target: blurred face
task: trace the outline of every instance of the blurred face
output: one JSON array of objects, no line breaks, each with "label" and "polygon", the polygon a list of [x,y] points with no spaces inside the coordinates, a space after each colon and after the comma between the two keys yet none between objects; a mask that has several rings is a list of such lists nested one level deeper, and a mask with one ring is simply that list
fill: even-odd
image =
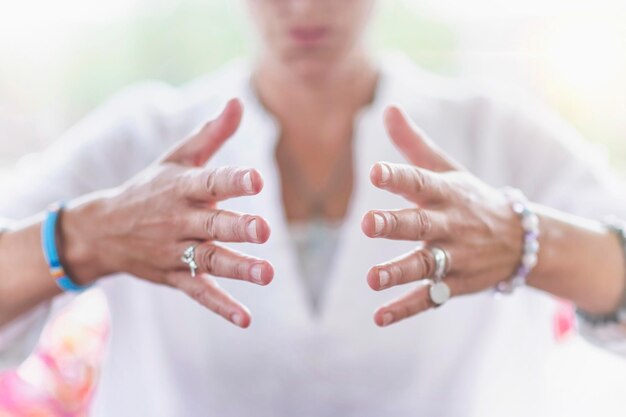
[{"label": "blurred face", "polygon": [[370,19],[375,0],[246,0],[251,18],[257,28],[262,50],[262,57],[286,67],[297,75],[307,78],[325,76],[331,73],[356,54],[364,44],[366,28]]}]

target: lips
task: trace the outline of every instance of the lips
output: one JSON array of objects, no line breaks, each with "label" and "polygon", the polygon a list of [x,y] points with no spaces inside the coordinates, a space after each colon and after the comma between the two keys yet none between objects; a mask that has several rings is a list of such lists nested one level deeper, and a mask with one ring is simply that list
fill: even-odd
[{"label": "lips", "polygon": [[309,46],[314,46],[323,42],[329,33],[328,28],[324,27],[295,27],[297,28],[292,28],[289,32],[292,39],[296,42],[302,45]]}]

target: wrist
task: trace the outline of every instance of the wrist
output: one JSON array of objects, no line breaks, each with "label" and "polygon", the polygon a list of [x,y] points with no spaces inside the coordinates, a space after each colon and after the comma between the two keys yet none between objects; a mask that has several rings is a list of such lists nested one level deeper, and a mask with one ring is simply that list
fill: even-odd
[{"label": "wrist", "polygon": [[[605,245],[601,251],[603,257],[601,262],[610,264],[602,268],[602,275],[596,281],[596,285],[604,287],[603,296],[598,298],[597,302],[591,303],[587,306],[579,305],[578,309],[584,309],[586,313],[594,314],[599,317],[604,316],[613,316],[617,319],[617,314],[623,315],[626,304],[626,265],[625,261],[626,243],[626,234],[624,234],[624,226],[608,222],[604,224],[605,228],[602,241]],[[601,245],[599,241],[597,245]]]},{"label": "wrist", "polygon": [[571,301],[578,307],[591,314],[600,315],[614,312],[624,291],[626,272],[624,265],[624,255],[618,240],[602,223],[585,219],[544,207],[539,207],[542,228],[540,261],[528,282],[533,287]]},{"label": "wrist", "polygon": [[105,263],[98,248],[101,238],[99,234],[100,225],[107,223],[101,214],[100,203],[99,199],[96,199],[75,204],[70,204],[63,211],[60,217],[56,236],[59,249],[60,260],[71,279],[80,285],[91,285],[99,278],[112,272],[107,270]]},{"label": "wrist", "polygon": [[497,293],[511,294],[516,288],[526,285],[528,277],[536,266],[538,262],[538,255],[540,247],[539,240],[540,233],[539,226],[539,218],[529,202],[521,191],[507,187],[502,191],[508,201],[509,224],[514,225],[516,238],[515,239],[514,252],[517,258],[512,275],[506,279],[497,283],[494,288]]}]

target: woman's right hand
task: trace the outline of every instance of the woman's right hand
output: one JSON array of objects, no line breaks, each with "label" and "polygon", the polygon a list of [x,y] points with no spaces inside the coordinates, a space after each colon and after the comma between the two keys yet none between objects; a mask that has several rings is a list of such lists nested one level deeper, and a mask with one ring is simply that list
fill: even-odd
[{"label": "woman's right hand", "polygon": [[[251,257],[226,248],[216,242],[240,242],[263,243],[269,238],[270,230],[268,223],[261,217],[218,209],[218,203],[231,198],[258,194],[263,186],[262,176],[254,169],[234,167],[203,167],[238,127],[242,116],[242,106],[238,100],[231,100],[218,118],[206,124],[199,132],[183,142],[121,187],[92,195],[70,206],[63,214],[60,237],[62,256],[70,273],[77,282],[87,284],[109,274],[124,272],[149,281],[178,288],[201,304],[242,328],[249,326],[251,319],[249,310],[220,288],[212,276],[244,280],[263,285],[270,283],[274,273],[272,265],[267,261]],[[189,268],[181,259],[185,249],[195,244],[198,274],[192,278]]]}]

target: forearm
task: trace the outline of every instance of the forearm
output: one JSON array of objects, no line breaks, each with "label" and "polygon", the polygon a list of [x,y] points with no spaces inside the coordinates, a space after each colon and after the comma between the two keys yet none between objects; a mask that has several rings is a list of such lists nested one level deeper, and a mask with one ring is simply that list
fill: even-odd
[{"label": "forearm", "polygon": [[[10,322],[22,314],[62,292],[53,279],[43,253],[41,239],[41,226],[42,216],[40,215],[3,234],[0,238],[0,326]],[[97,263],[92,262],[88,242],[90,230],[85,226],[93,222],[86,204],[68,208],[63,214],[57,228],[57,241],[58,249],[64,265],[76,283],[85,284],[92,282],[101,274],[95,270]]]},{"label": "forearm", "polygon": [[41,249],[40,220],[34,220],[28,224],[6,233],[0,238],[0,326],[8,323],[21,314],[60,293],[59,289],[51,277]]},{"label": "forearm", "polygon": [[574,302],[578,307],[592,314],[604,314],[612,312],[617,308],[623,296],[626,284],[626,270],[623,250],[619,241],[613,233],[601,223],[587,220],[540,206],[533,207],[539,216],[541,229],[539,262],[527,281],[529,285]]}]

